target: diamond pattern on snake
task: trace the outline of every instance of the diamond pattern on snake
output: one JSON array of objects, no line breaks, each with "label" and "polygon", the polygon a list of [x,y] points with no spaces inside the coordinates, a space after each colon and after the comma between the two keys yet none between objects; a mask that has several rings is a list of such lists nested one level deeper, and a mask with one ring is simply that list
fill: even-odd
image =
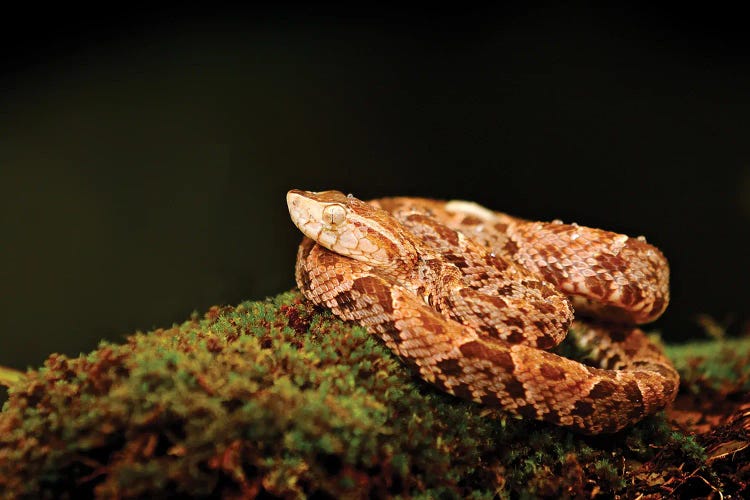
[{"label": "diamond pattern on snake", "polygon": [[[674,400],[680,379],[668,358],[637,326],[658,319],[669,303],[669,266],[663,254],[646,240],[573,224],[522,220],[466,201],[446,201],[409,197],[382,198],[366,202],[337,191],[314,192],[293,190],[286,195],[291,220],[305,236],[298,250],[295,277],[303,296],[345,320],[358,323],[377,336],[424,380],[455,396],[502,409],[517,416],[545,421],[586,434],[613,433],[663,408]],[[590,353],[594,367],[548,352],[564,338],[572,325],[579,334],[575,341]]]}]

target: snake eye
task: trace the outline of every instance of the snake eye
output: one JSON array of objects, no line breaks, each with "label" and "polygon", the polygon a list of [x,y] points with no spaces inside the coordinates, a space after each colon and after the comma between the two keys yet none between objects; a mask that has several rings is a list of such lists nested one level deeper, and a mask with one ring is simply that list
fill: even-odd
[{"label": "snake eye", "polygon": [[346,220],[346,209],[342,205],[336,204],[332,204],[324,207],[323,213],[324,221],[332,225],[338,225],[342,223]]}]

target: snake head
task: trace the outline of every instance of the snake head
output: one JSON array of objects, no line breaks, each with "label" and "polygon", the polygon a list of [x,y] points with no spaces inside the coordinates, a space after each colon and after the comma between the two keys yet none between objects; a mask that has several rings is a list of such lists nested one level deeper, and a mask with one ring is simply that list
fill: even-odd
[{"label": "snake head", "polygon": [[413,267],[418,258],[412,237],[395,218],[386,212],[354,197],[337,191],[310,192],[295,189],[287,192],[287,204],[292,221],[302,233],[324,247],[334,252],[381,268],[398,269],[407,269]]}]

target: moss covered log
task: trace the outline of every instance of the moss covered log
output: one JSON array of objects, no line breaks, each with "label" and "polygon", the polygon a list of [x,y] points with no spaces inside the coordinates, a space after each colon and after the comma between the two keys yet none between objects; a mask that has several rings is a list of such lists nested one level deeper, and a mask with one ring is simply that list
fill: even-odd
[{"label": "moss covered log", "polygon": [[[750,339],[711,344],[692,351],[687,347],[670,349],[685,380],[673,415],[658,415],[613,436],[583,437],[543,423],[523,421],[444,394],[417,379],[382,344],[359,327],[340,322],[325,311],[314,309],[294,291],[267,300],[214,309],[172,328],[134,334],[122,345],[103,343],[93,352],[73,359],[60,355],[50,355],[44,366],[13,382],[0,417],[0,493],[4,497],[153,497],[173,493],[203,496],[286,498],[374,498],[396,496],[407,498],[503,498],[512,496],[591,497],[599,495],[679,495],[687,491],[746,494],[750,471],[736,465],[750,461],[748,431],[750,427]],[[726,402],[716,416],[710,412],[711,400]]]}]

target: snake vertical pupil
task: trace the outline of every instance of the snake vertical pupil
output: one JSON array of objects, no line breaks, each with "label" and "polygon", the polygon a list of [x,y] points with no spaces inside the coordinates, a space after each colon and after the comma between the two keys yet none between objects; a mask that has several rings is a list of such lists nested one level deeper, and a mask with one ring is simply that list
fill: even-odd
[{"label": "snake vertical pupil", "polygon": [[346,212],[345,208],[340,205],[336,204],[326,206],[323,212],[326,221],[332,225],[336,225],[340,224],[344,222],[346,218]]}]

